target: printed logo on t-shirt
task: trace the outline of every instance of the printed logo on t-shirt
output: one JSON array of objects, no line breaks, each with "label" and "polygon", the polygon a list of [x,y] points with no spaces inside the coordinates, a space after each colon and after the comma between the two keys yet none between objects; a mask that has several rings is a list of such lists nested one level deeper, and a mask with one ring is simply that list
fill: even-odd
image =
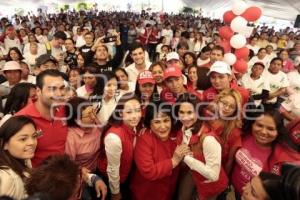
[{"label": "printed logo on t-shirt", "polygon": [[244,177],[242,178],[250,181],[251,178],[257,175],[261,172],[263,167],[263,163],[255,158],[252,157],[250,153],[247,149],[242,148],[238,150],[236,154],[236,159],[237,163],[241,166],[241,175]]}]

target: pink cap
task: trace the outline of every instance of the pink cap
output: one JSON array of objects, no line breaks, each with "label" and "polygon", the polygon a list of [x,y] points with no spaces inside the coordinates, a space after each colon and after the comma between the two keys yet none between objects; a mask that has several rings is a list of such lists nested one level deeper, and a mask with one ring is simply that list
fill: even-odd
[{"label": "pink cap", "polygon": [[142,85],[146,83],[150,83],[155,84],[155,81],[151,72],[152,71],[146,70],[142,72],[138,75],[138,76],[137,80],[140,85]]}]

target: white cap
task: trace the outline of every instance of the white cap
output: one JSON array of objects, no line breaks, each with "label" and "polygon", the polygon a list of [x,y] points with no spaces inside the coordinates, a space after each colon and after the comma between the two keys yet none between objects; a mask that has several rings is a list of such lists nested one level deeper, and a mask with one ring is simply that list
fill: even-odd
[{"label": "white cap", "polygon": [[175,60],[180,60],[179,56],[177,52],[171,52],[166,55],[166,60],[167,62],[174,59]]},{"label": "white cap", "polygon": [[209,75],[210,75],[211,72],[216,72],[222,74],[227,74],[231,75],[232,73],[230,66],[226,63],[222,61],[218,61],[214,62],[210,69],[210,71],[206,74]]},{"label": "white cap", "polygon": [[7,62],[6,62],[2,70],[2,71],[17,70],[21,70],[20,64],[18,62],[14,61],[9,61]]}]

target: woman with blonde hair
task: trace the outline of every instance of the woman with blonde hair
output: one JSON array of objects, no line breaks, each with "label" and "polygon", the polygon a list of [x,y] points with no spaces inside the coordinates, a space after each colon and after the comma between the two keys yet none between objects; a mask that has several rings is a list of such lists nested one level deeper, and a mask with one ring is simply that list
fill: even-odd
[{"label": "woman with blonde hair", "polygon": [[241,125],[242,103],[242,99],[240,93],[233,89],[226,89],[219,93],[217,97],[213,103],[207,107],[205,115],[210,117],[211,114],[213,114],[213,118],[211,120],[207,120],[206,123],[216,134],[219,138],[220,143],[222,147],[222,165],[229,176],[232,169],[235,154],[237,150],[241,145]]}]

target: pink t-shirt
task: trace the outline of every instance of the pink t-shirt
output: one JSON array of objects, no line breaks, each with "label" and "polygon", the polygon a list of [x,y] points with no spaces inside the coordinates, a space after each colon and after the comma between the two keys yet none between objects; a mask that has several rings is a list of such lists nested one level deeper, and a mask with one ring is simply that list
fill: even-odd
[{"label": "pink t-shirt", "polygon": [[97,160],[99,156],[100,152],[100,142],[101,132],[97,129],[99,128],[94,128],[89,132],[91,133],[85,133],[81,128],[77,127],[68,127],[68,132],[66,144],[65,153],[69,155],[72,160],[73,160],[82,167],[85,167],[93,172],[94,171],[96,170]]},{"label": "pink t-shirt", "polygon": [[266,169],[268,158],[271,152],[271,148],[267,147],[262,147],[256,144],[255,139],[252,135],[249,136],[243,139],[242,143],[242,147],[238,150],[235,156],[235,159],[236,163],[234,167],[231,180],[233,185],[237,191],[241,194],[242,194],[242,189],[253,177],[257,175],[264,169]]}]

